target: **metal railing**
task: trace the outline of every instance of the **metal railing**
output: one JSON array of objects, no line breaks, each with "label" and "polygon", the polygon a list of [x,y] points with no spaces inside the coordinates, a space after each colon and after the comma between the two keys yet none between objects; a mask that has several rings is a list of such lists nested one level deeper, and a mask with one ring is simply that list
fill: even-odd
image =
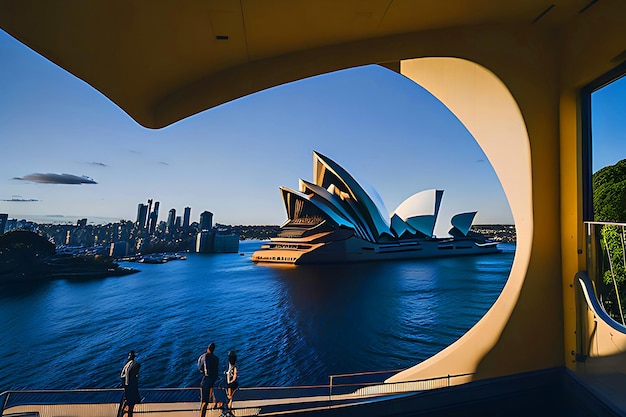
[{"label": "metal railing", "polygon": [[[29,406],[43,407],[48,406],[80,406],[84,409],[91,405],[96,406],[106,405],[116,411],[122,397],[123,389],[117,388],[115,389],[86,389],[64,390],[29,390],[7,391],[0,394],[0,416],[4,415],[5,410],[18,407]],[[150,404],[183,403],[196,403],[200,397],[200,388],[161,388],[159,389],[144,389],[140,391],[142,398],[142,403]]]},{"label": "metal railing", "polygon": [[[260,411],[271,412],[333,407],[375,398],[403,394],[411,394],[416,392],[447,387],[471,381],[472,374],[447,375],[442,377],[390,383],[383,382],[389,377],[395,374],[400,370],[330,375],[328,385],[277,387],[254,387],[238,389],[235,395],[236,415],[257,415]],[[6,391],[0,394],[0,416],[4,415],[5,410],[29,407],[64,406],[68,409],[78,406],[104,406],[114,411],[119,404],[123,391],[119,389],[39,390]],[[143,400],[140,405],[142,414],[151,414],[157,411],[164,412],[163,407],[159,408],[159,404],[176,404],[175,411],[196,411],[200,401],[200,388],[183,388],[139,389]],[[188,408],[181,408],[181,404],[188,404]]]},{"label": "metal railing", "polygon": [[[390,371],[381,371],[333,375],[330,376],[329,391],[329,399],[334,395],[350,393],[354,395],[363,396],[385,395],[418,391],[423,391],[447,387],[461,383],[469,382],[473,374],[460,374],[408,381],[389,383],[383,381],[387,379],[401,371],[402,370],[394,370]],[[339,379],[348,380],[339,384],[335,381]]]},{"label": "metal railing", "polygon": [[594,284],[601,305],[613,319],[625,325],[624,311],[622,304],[622,293],[626,288],[621,288],[626,276],[626,223],[606,222],[585,222],[586,229],[587,259],[586,263],[588,276]]}]

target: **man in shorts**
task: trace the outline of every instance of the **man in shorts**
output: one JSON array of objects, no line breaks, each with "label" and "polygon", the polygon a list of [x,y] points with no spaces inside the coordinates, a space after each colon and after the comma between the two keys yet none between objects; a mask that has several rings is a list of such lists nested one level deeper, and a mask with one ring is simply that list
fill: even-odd
[{"label": "man in shorts", "polygon": [[[208,404],[213,396],[213,386],[218,378],[219,361],[217,356],[213,353],[215,349],[215,344],[211,343],[208,347],[206,352],[199,356],[197,363],[198,369],[203,375],[201,385],[201,402],[200,417],[205,417]],[[217,401],[216,401],[213,408],[217,408]]]}]

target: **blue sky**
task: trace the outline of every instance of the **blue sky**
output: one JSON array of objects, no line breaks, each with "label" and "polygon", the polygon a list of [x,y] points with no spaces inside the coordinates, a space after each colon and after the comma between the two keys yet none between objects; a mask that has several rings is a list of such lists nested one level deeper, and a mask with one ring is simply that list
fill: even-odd
[{"label": "blue sky", "polygon": [[605,87],[592,93],[592,171],[595,172],[602,168],[616,163],[626,157],[626,77],[622,77]]},{"label": "blue sky", "polygon": [[[475,224],[513,223],[509,207],[494,170],[470,134],[445,107],[417,84],[382,67],[369,66],[323,75],[267,90],[208,110],[160,130],[144,129],[96,90],[0,31],[0,137],[3,157],[0,166],[0,211],[12,218],[65,221],[85,217],[96,223],[124,219],[135,220],[137,204],[151,198],[161,203],[160,220],[165,220],[170,207],[181,213],[186,206],[192,207],[192,222],[206,209],[214,213],[214,222],[226,224],[280,224],[287,220],[278,186],[298,188],[298,178],[312,180],[312,153],[315,149],[345,167],[362,185],[374,187],[390,212],[416,192],[433,188],[445,189],[438,231],[448,227],[446,220],[455,213],[478,210]],[[96,183],[70,184],[39,183],[32,174],[70,174],[74,179],[87,177]],[[624,139],[624,130],[616,131],[608,114],[597,137]],[[607,107],[623,115],[623,107],[609,104],[626,94],[626,85],[608,98],[594,96],[594,103],[608,101]],[[614,149],[600,160],[621,159]]]}]

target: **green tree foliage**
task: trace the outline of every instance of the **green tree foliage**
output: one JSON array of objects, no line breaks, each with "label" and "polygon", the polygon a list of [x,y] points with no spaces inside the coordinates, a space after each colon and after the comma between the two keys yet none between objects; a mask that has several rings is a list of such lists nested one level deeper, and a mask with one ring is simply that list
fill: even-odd
[{"label": "green tree foliage", "polygon": [[605,225],[601,229],[602,251],[605,265],[603,265],[604,271],[602,278],[604,285],[599,287],[599,291],[604,301],[604,308],[615,320],[623,323],[623,308],[626,304],[626,300],[624,292],[626,288],[624,282],[626,278],[625,239],[623,226]]},{"label": "green tree foliage", "polygon": [[594,217],[596,221],[617,222],[626,222],[626,159],[620,161],[614,165],[605,167],[596,172],[593,176],[593,191]]},{"label": "green tree foliage", "polygon": [[[624,251],[625,239],[624,230],[621,226],[604,225],[601,230],[601,244],[604,261],[602,279],[605,285],[600,289],[600,293],[605,303],[605,309],[616,319],[621,319],[617,297],[619,296],[622,307],[626,305],[626,299],[625,295],[626,289],[626,263]],[[626,159],[611,166],[604,167],[593,175],[593,188],[594,220],[602,222],[613,222],[626,223]]]},{"label": "green tree foliage", "polygon": [[620,284],[626,281],[626,268],[624,264],[624,249],[623,232],[622,227],[616,226],[606,225],[601,228],[603,251],[605,254],[608,246],[608,251],[611,255],[607,254],[606,258],[609,263],[608,268],[603,275],[603,281],[607,284],[613,284],[613,277]]}]

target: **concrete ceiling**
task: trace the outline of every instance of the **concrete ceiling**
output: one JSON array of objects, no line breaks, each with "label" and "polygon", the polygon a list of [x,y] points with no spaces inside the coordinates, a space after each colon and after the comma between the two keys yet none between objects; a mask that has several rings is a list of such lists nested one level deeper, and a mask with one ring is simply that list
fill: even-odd
[{"label": "concrete ceiling", "polygon": [[498,0],[263,0],[108,0],[96,1],[74,0],[24,0],[4,1],[0,1],[0,27],[28,46],[99,90],[142,125],[154,128],[165,126],[192,114],[259,90],[301,78],[348,67],[376,63],[393,66],[401,59],[413,57],[410,47],[397,50],[392,47],[407,35],[421,32],[493,25],[508,26],[561,33],[570,21],[596,7],[597,0],[528,0],[511,2]]}]

